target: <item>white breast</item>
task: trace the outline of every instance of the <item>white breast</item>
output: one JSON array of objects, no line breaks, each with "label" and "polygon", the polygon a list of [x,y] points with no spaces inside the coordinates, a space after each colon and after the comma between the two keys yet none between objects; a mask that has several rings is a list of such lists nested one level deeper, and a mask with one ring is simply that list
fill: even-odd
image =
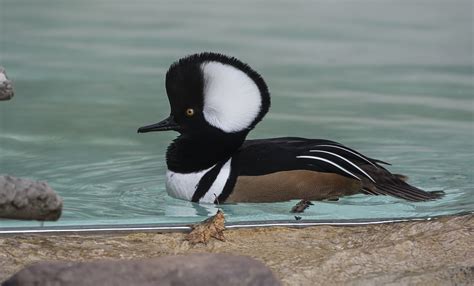
[{"label": "white breast", "polygon": [[[197,172],[184,174],[175,172],[168,170],[166,174],[167,179],[166,184],[166,188],[169,195],[173,197],[186,200],[191,201],[193,196],[202,177],[215,166],[215,165],[207,169]],[[199,201],[201,203],[214,203],[215,200],[222,192],[226,182],[230,174],[231,159],[229,159],[223,166],[215,180],[207,192]]]},{"label": "white breast", "polygon": [[169,195],[176,198],[191,201],[193,195],[197,188],[198,184],[201,179],[213,166],[208,169],[198,172],[182,174],[167,170],[166,177],[167,177],[166,184],[166,188]]}]

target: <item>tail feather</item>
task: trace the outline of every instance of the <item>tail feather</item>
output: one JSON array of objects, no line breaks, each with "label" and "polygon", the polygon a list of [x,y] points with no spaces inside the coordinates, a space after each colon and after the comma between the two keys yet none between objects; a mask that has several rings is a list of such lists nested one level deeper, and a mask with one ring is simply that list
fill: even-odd
[{"label": "tail feather", "polygon": [[427,192],[412,186],[402,181],[398,181],[397,183],[375,184],[375,192],[384,195],[388,195],[404,199],[410,201],[418,202],[419,201],[426,201],[438,199],[444,196],[444,192],[440,191],[432,192]]},{"label": "tail feather", "polygon": [[435,200],[444,196],[444,192],[440,191],[432,192],[428,192],[413,186],[407,183],[408,177],[400,174],[393,174],[389,171],[383,168],[374,168],[370,165],[363,165],[362,167],[375,181],[375,183],[363,178],[362,182],[363,190],[360,192],[368,194],[387,195],[415,202]]}]

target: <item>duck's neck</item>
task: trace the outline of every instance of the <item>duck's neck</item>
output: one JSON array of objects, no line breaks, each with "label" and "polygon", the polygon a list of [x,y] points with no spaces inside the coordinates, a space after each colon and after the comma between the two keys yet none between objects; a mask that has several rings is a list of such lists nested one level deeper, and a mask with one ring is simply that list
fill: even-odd
[{"label": "duck's neck", "polygon": [[226,160],[234,154],[244,142],[246,136],[224,136],[216,138],[217,137],[188,137],[181,135],[175,139],[168,148],[166,157],[168,169],[171,171],[181,173],[189,173],[196,172],[207,169],[224,160]]}]

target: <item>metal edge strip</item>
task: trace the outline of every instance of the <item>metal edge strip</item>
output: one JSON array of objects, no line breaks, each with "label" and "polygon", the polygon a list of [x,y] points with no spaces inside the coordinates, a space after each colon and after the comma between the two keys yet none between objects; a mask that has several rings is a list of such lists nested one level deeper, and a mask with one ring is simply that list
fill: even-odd
[{"label": "metal edge strip", "polygon": [[[191,230],[191,223],[171,226],[147,225],[138,225],[134,226],[130,225],[106,226],[92,226],[88,227],[80,226],[67,227],[49,228],[36,228],[22,229],[18,228],[12,229],[0,229],[0,235],[24,234],[63,234],[86,233],[104,233],[145,231],[166,232],[183,232]],[[445,215],[417,218],[404,218],[377,220],[359,220],[319,221],[294,222],[286,221],[271,221],[261,222],[257,221],[251,222],[227,223],[226,226],[227,229],[240,229],[260,227],[284,227],[301,228],[315,226],[361,226],[403,222],[418,221],[428,221],[444,217],[468,215],[474,213],[473,210],[452,215]]]}]

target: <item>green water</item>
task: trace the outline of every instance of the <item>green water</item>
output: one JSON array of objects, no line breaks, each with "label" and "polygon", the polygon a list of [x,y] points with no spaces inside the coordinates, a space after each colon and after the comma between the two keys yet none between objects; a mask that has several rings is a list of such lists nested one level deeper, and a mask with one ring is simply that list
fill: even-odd
[{"label": "green water", "polygon": [[[194,204],[169,197],[165,190],[165,149],[176,134],[170,133],[137,135],[136,128],[166,117],[169,108],[164,89],[164,74],[171,63],[184,55],[204,51],[215,51],[233,55],[250,64],[264,76],[272,92],[272,107],[267,117],[251,134],[252,138],[295,136],[332,139],[357,149],[367,155],[392,163],[391,171],[409,175],[413,184],[428,191],[443,190],[448,194],[439,202],[411,203],[388,197],[352,196],[336,202],[319,202],[301,215],[304,219],[372,219],[442,215],[474,210],[473,177],[474,147],[473,18],[471,1],[300,1],[211,1],[76,1],[0,0],[0,63],[14,82],[16,96],[10,102],[0,102],[0,173],[47,181],[64,199],[64,213],[59,222],[47,222],[46,226],[87,224],[168,223],[198,221],[215,211],[215,206]],[[295,220],[289,211],[295,202],[267,204],[222,205],[229,221]],[[0,227],[38,225],[38,223],[2,220]]]}]

